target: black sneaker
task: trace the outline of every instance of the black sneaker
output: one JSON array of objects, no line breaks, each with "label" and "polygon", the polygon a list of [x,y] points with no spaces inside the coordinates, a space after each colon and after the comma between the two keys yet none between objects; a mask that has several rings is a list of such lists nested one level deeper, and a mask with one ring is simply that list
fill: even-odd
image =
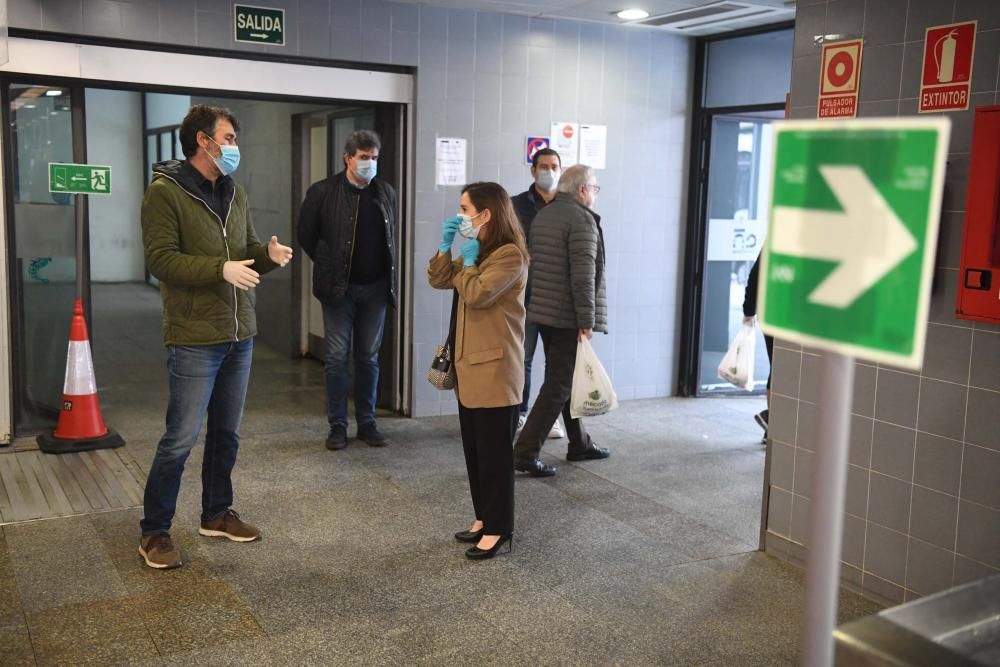
[{"label": "black sneaker", "polygon": [[754,415],[754,419],[759,426],[766,432],[768,429],[769,411],[770,410],[766,409]]},{"label": "black sneaker", "polygon": [[347,447],[347,439],[346,428],[339,426],[332,426],[328,435],[325,443],[327,450],[341,450]]},{"label": "black sneaker", "polygon": [[370,446],[375,447],[381,447],[386,446],[387,441],[384,435],[379,432],[375,423],[373,422],[358,427],[357,439],[364,441]]}]

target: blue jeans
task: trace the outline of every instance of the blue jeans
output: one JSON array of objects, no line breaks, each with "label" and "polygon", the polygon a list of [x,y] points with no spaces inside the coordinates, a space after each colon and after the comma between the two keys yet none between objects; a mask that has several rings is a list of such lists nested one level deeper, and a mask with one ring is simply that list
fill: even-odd
[{"label": "blue jeans", "polygon": [[525,355],[524,364],[524,384],[520,409],[520,414],[527,414],[529,408],[529,404],[531,385],[531,371],[533,358],[537,345],[540,333],[538,324],[530,321],[526,319],[525,324],[524,355]]},{"label": "blue jeans", "polygon": [[335,305],[323,304],[324,329],[326,346],[325,369],[327,418],[330,426],[347,427],[347,402],[349,383],[349,361],[353,344],[354,366],[354,395],[356,420],[359,427],[375,423],[375,406],[379,375],[379,355],[388,303],[388,285],[385,279],[366,285],[349,285],[345,298]]},{"label": "blue jeans", "polygon": [[207,424],[202,470],[202,520],[212,520],[224,514],[233,503],[231,473],[236,461],[239,444],[239,428],[243,412],[252,359],[253,339],[249,338],[243,342],[188,346],[168,345],[169,399],[166,417],[166,431],[159,443],[148,477],[144,494],[144,517],[140,523],[143,535],[166,532],[170,529],[185,463],[198,438],[201,427],[207,413]]}]

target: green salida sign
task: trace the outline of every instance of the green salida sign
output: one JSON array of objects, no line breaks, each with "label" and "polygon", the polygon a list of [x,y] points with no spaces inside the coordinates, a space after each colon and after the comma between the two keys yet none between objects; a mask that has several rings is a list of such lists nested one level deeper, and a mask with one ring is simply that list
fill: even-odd
[{"label": "green salida sign", "polygon": [[762,266],[759,314],[763,330],[777,337],[862,358],[919,369],[922,359],[950,126],[949,119],[864,119],[847,121],[793,121],[775,124],[775,149],[769,229]]},{"label": "green salida sign", "polygon": [[235,41],[240,42],[276,45],[283,46],[285,42],[285,18],[283,9],[236,4],[234,7]]}]

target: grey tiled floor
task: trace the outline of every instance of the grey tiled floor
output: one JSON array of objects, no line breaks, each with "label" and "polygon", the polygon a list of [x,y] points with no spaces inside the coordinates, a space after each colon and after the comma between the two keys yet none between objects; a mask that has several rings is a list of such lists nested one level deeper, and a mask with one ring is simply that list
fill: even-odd
[{"label": "grey tiled floor", "polygon": [[[187,563],[179,571],[153,572],[135,554],[139,509],[6,526],[0,540],[0,664],[279,665],[395,664],[740,665],[795,664],[798,653],[804,577],[795,569],[756,551],[764,454],[751,415],[762,406],[758,399],[652,400],[625,403],[617,413],[588,422],[596,439],[614,451],[609,460],[572,465],[564,460],[565,441],[549,441],[543,454],[560,468],[557,477],[544,480],[518,478],[515,551],[487,562],[468,562],[450,533],[466,527],[472,516],[456,417],[411,420],[386,416],[380,422],[391,446],[378,450],[353,441],[344,452],[323,449],[322,372],[316,362],[287,360],[261,347],[257,349],[236,475],[237,510],[264,530],[264,539],[251,545],[222,542],[197,536],[200,495],[197,450],[184,479],[174,531]],[[105,417],[126,438],[130,452],[143,468],[149,465],[161,430],[166,394],[158,327],[148,323],[159,307],[145,297],[120,313],[129,335],[121,344],[94,346]],[[874,612],[872,604],[845,592],[841,604],[843,619]],[[107,307],[106,325],[116,322],[115,308]]]}]

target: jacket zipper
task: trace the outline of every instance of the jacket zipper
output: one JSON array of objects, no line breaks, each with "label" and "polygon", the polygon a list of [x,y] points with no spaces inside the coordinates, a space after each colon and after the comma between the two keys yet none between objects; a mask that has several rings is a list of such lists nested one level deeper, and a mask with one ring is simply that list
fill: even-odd
[{"label": "jacket zipper", "polygon": [[360,203],[360,193],[356,201],[356,202],[352,233],[351,249],[349,258],[347,276],[347,281],[349,285],[351,269],[353,262],[353,256],[356,240],[356,235]]},{"label": "jacket zipper", "polygon": [[[226,211],[226,220],[222,223],[222,227],[224,240],[224,244],[226,248],[227,260],[231,259],[228,244],[227,230],[229,217],[231,213],[232,205],[235,198],[236,191],[234,185],[234,190]],[[238,295],[236,285],[232,286],[234,298],[234,307],[233,311],[234,319],[234,338],[235,342],[239,343],[238,332]]]},{"label": "jacket zipper", "polygon": [[388,261],[390,272],[390,280],[389,289],[391,294],[394,281],[395,265],[394,258],[391,251],[393,245],[387,212],[385,207],[380,199],[376,199],[376,203],[383,215],[385,233],[387,245],[386,250],[388,257]]},{"label": "jacket zipper", "polygon": [[[231,261],[230,252],[228,246],[227,227],[229,217],[236,192],[235,187],[227,209],[226,218],[225,223],[217,214],[206,202],[189,191],[175,179],[161,172],[157,175],[159,175],[172,181],[186,194],[202,204],[219,222],[222,231],[227,261]],[[238,335],[238,297],[235,286],[232,287],[234,298],[234,338],[235,342],[239,342]]]}]

